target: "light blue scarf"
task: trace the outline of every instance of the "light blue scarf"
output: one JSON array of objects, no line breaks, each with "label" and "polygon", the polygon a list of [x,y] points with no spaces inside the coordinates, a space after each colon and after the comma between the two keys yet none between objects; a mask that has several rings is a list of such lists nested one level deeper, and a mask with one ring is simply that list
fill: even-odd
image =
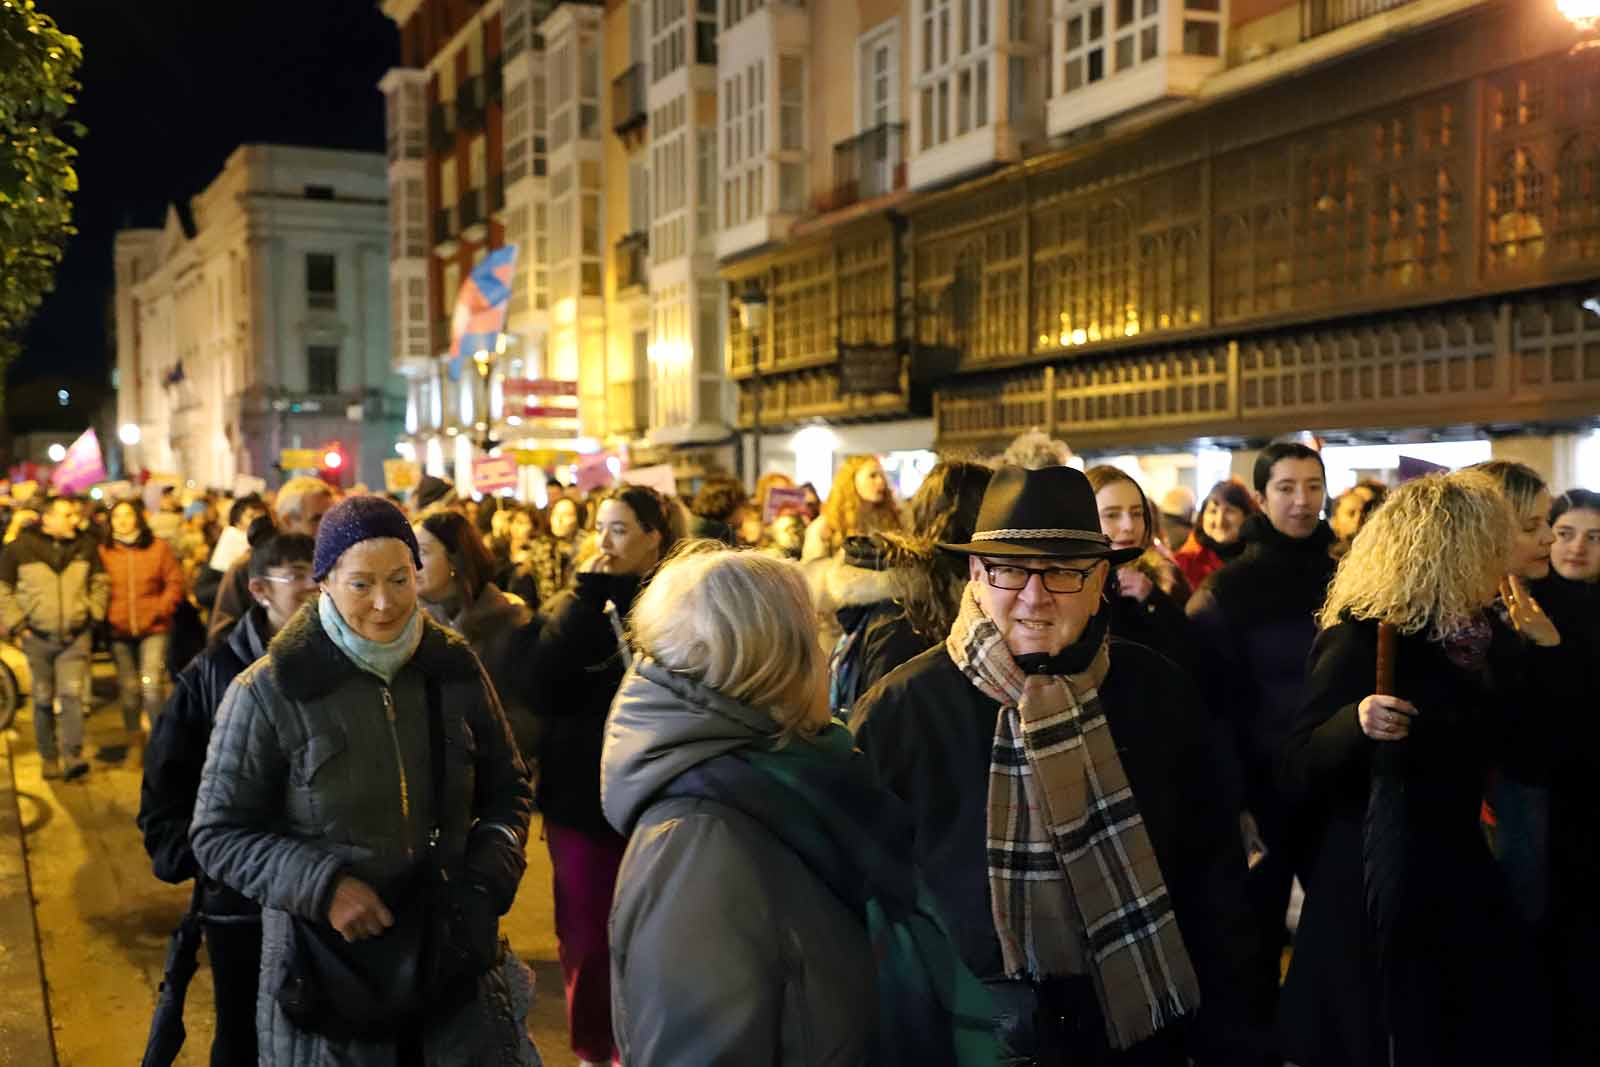
[{"label": "light blue scarf", "polygon": [[391,642],[376,642],[358,635],[342,617],[330,596],[325,593],[317,597],[319,617],[324,630],[335,645],[360,668],[380,678],[389,684],[415,653],[421,642],[424,627],[423,614],[415,606],[403,632]]}]

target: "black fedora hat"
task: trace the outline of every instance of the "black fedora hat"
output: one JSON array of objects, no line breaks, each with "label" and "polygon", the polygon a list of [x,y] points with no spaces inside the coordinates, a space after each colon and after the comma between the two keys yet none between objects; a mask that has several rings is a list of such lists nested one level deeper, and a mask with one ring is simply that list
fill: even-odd
[{"label": "black fedora hat", "polygon": [[991,557],[1105,558],[1114,566],[1134,560],[1144,551],[1140,548],[1113,549],[1109,538],[1101,532],[1095,494],[1085,474],[1071,467],[1055,466],[1032,470],[1010,465],[1000,467],[991,480],[984,495],[972,541],[960,544],[941,544],[937,547],[954,553]]}]

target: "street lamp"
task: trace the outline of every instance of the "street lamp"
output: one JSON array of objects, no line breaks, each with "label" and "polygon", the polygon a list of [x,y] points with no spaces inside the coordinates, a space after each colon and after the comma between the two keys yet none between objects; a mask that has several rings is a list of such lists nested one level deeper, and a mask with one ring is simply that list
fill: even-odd
[{"label": "street lamp", "polygon": [[120,441],[125,445],[130,447],[137,446],[143,437],[140,427],[135,423],[124,423],[119,429],[118,436]]},{"label": "street lamp", "polygon": [[750,340],[752,355],[752,400],[753,462],[755,480],[759,481],[762,471],[762,431],[761,424],[762,386],[760,356],[760,342],[766,328],[768,315],[768,301],[764,292],[753,283],[739,297],[741,323]]},{"label": "street lamp", "polygon": [[60,463],[66,458],[67,450],[60,442],[50,444],[47,450],[47,455],[50,461],[56,463]]},{"label": "street lamp", "polygon": [[490,379],[498,353],[504,351],[503,339],[493,354],[486,349],[479,349],[473,356],[474,366],[478,374],[480,403],[475,406],[475,428],[480,435],[476,443],[486,453],[498,446],[500,442],[493,437],[490,407],[491,396]]},{"label": "street lamp", "polygon": [[1556,7],[1560,14],[1569,20],[1580,33],[1586,34],[1586,39],[1579,42],[1571,51],[1578,52],[1600,45],[1600,4],[1600,0],[1556,0]]}]

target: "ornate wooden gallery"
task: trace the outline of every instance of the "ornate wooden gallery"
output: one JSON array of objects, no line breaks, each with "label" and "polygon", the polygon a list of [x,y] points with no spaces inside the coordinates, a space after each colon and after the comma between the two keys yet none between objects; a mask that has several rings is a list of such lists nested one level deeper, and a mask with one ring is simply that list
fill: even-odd
[{"label": "ornate wooden gallery", "polygon": [[[903,299],[911,375],[924,354],[955,354],[955,371],[939,379],[934,402],[938,445],[946,449],[989,449],[1028,427],[1045,427],[1082,449],[1260,437],[1303,428],[1350,430],[1570,420],[1600,414],[1600,313],[1580,306],[1600,294],[1600,47],[1569,53],[1572,37],[1524,4],[1495,4],[1324,68],[1188,110],[1133,135],[1050,154],[908,204]],[[813,308],[837,302],[840,337],[893,338],[893,230],[886,222],[876,234],[776,269],[778,299],[801,311],[773,342],[775,369],[814,358],[819,369],[767,384],[766,411],[835,413],[838,353],[812,334]],[[735,375],[748,350],[734,333]]]}]

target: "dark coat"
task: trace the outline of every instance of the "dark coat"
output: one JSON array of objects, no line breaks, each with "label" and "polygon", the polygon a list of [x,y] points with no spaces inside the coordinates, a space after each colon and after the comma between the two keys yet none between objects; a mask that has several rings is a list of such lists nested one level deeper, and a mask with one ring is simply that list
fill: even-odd
[{"label": "dark coat", "polygon": [[1335,538],[1325,523],[1306,539],[1292,539],[1280,534],[1263,514],[1248,517],[1240,536],[1247,546],[1239,558],[1213,575],[1191,598],[1187,606],[1208,705],[1229,729],[1244,778],[1244,805],[1256,815],[1269,845],[1278,849],[1286,844],[1286,812],[1273,782],[1273,767],[1299,711],[1308,655],[1316,635],[1315,616],[1324,602],[1336,562],[1328,554]]},{"label": "dark coat", "polygon": [[1145,647],[1160,653],[1194,678],[1199,678],[1199,663],[1189,619],[1173,597],[1156,586],[1142,602],[1124,594],[1108,583],[1106,596],[1110,627],[1113,636]]},{"label": "dark coat", "polygon": [[1486,775],[1511,725],[1521,656],[1516,637],[1498,628],[1485,677],[1454,666],[1439,645],[1419,636],[1398,640],[1395,692],[1418,707],[1407,751],[1405,840],[1408,861],[1388,987],[1402,992],[1384,1005],[1364,901],[1363,825],[1370,786],[1370,765],[1376,746],[1360,729],[1357,706],[1375,686],[1376,624],[1347,622],[1323,632],[1315,642],[1304,702],[1278,763],[1280,785],[1317,831],[1305,882],[1307,897],[1281,1002],[1279,1028],[1285,1056],[1304,1067],[1383,1067],[1388,1064],[1386,1016],[1394,1020],[1399,1065],[1520,1066],[1544,1035],[1537,974],[1499,870],[1478,828]]},{"label": "dark coat", "polygon": [[1600,722],[1592,712],[1595,694],[1600,692],[1600,583],[1575,583],[1554,575],[1532,585],[1532,593],[1563,635],[1560,655],[1545,658],[1556,662],[1555,676],[1546,668],[1540,687],[1556,716],[1553,742],[1546,747],[1551,798],[1551,856],[1554,899],[1565,908],[1580,908],[1592,915],[1600,913]]},{"label": "dark coat", "polygon": [[525,627],[541,625],[521,598],[503,593],[495,583],[487,583],[473,602],[461,608],[453,618],[443,618],[430,609],[434,618],[464,636],[483,664],[499,696],[520,752],[531,768],[537,757],[538,729],[517,680],[522,666],[519,661],[527,639]]},{"label": "dark coat", "polygon": [[[350,1067],[393,1067],[395,1046],[391,1042],[349,1041],[332,1051],[326,1039],[298,1030],[275,1001],[292,945],[289,916],[325,921],[334,886],[344,874],[361,879],[382,896],[412,880],[435,825],[441,830],[435,853],[459,894],[483,891],[500,915],[509,909],[523,871],[532,800],[524,769],[494,691],[466,641],[428,618],[416,651],[389,684],[357,666],[324,631],[315,605],[307,605],[272,639],[267,655],[235,677],[218,712],[197,797],[190,841],[202,870],[262,905],[262,956],[257,1016],[263,1062],[280,1067],[311,1067],[335,1060]],[[527,1007],[521,963],[510,956],[479,980],[478,998],[451,1016],[428,1020],[422,1035],[426,1063],[443,1067],[482,1063],[495,1042],[520,1050],[514,1063],[532,1063],[523,1017]],[[435,804],[427,691],[436,682],[443,716],[444,780]]]},{"label": "dark coat", "polygon": [[615,835],[602,813],[600,801],[600,762],[606,717],[629,662],[627,652],[619,647],[615,631],[603,608],[609,599],[624,618],[640,588],[637,577],[586,573],[578,575],[574,588],[561,593],[544,608],[544,622],[531,637],[520,676],[525,704],[539,720],[537,805],[547,821],[601,836]]},{"label": "dark coat", "polygon": [[[1202,1063],[1242,1063],[1242,1055],[1211,1057],[1197,1046],[1216,1049],[1226,1034],[1247,1040],[1244,970],[1256,938],[1242,905],[1246,870],[1234,813],[1212,779],[1215,743],[1190,681],[1166,659],[1139,645],[1113,640],[1110,670],[1099,692],[1119,752],[1170,893],[1185,942],[1201,982],[1205,1024],[1193,1035]],[[986,861],[990,757],[1000,706],[968,682],[941,643],[892,672],[857,704],[853,724],[859,745],[877,769],[883,784],[910,804],[917,818],[916,857],[966,964],[982,979],[1003,977],[1001,950],[993,924]]]},{"label": "dark coat", "polygon": [[[264,609],[253,609],[175,678],[173,692],[162,714],[154,721],[144,763],[138,823],[157,878],[173,883],[185,882],[200,872],[189,843],[189,831],[213,725],[224,694],[234,678],[266,651]],[[201,907],[206,914],[259,914],[260,906],[220,883],[209,880]]]}]

